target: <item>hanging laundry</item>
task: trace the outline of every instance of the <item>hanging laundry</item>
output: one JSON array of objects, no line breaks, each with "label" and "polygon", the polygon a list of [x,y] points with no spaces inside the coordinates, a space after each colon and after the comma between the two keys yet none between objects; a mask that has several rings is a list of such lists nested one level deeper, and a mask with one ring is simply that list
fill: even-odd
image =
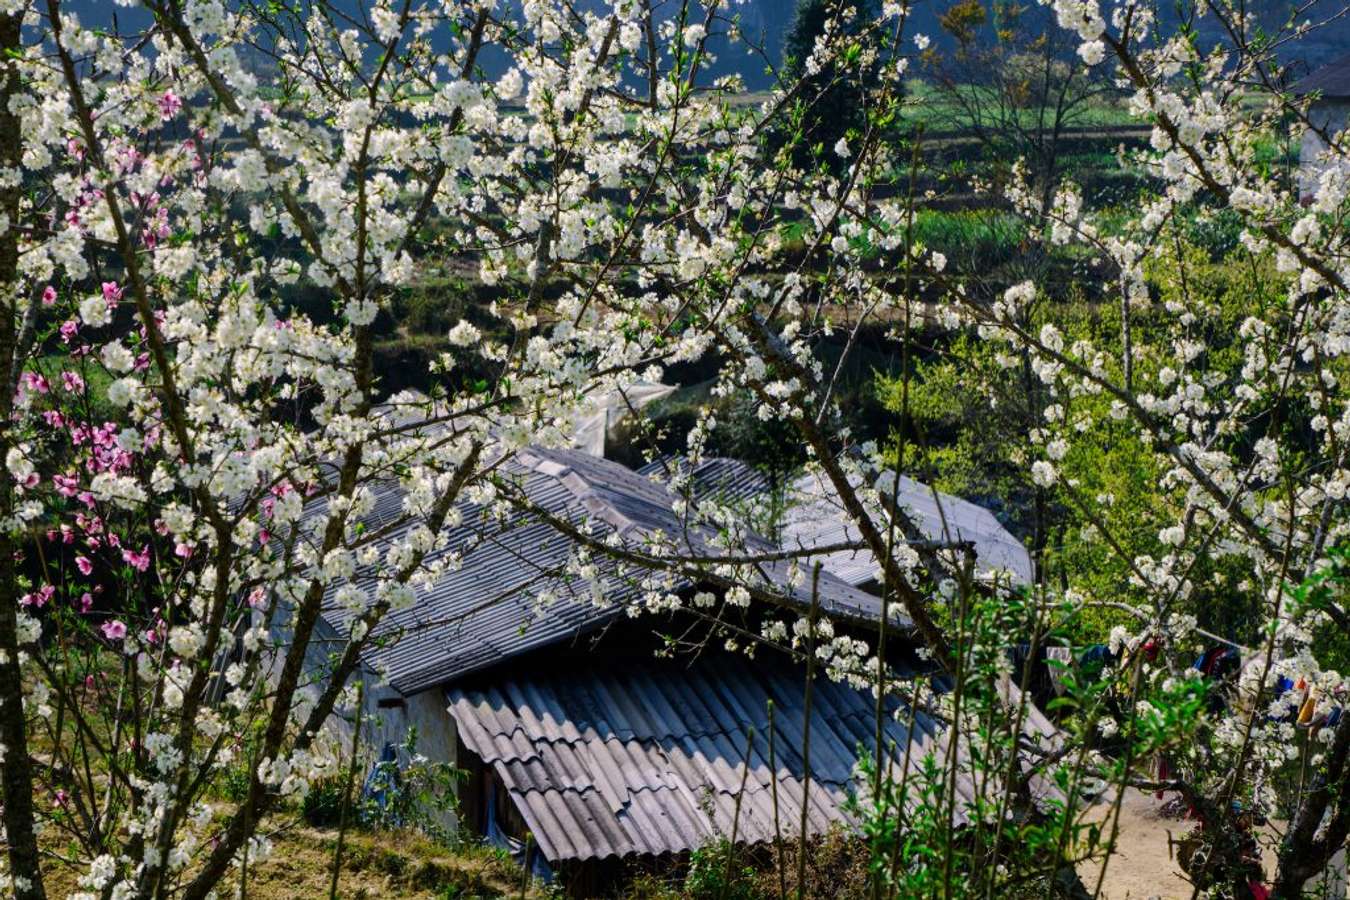
[{"label": "hanging laundry", "polygon": [[1208,677],[1219,678],[1226,678],[1237,673],[1240,668],[1241,658],[1239,651],[1234,647],[1223,645],[1216,645],[1208,648],[1195,662],[1193,667]]},{"label": "hanging laundry", "polygon": [[1317,695],[1315,691],[1309,691],[1305,695],[1296,720],[1296,724],[1300,726],[1308,726],[1313,719],[1317,704]]},{"label": "hanging laundry", "polygon": [[1052,688],[1057,696],[1062,696],[1066,693],[1067,687],[1064,680],[1064,676],[1069,670],[1073,663],[1073,650],[1068,647],[1047,647],[1045,651],[1046,667]]}]

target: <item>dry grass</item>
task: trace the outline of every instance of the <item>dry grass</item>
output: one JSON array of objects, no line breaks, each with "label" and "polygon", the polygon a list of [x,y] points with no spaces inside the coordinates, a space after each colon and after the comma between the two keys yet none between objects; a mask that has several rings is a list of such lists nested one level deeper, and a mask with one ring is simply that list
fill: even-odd
[{"label": "dry grass", "polygon": [[[347,832],[338,896],[344,900],[383,900],[390,897],[411,900],[468,900],[472,898],[523,897],[537,900],[547,895],[536,886],[523,890],[521,870],[501,854],[484,846],[452,851],[413,832]],[[317,900],[328,897],[337,831],[298,827],[273,837],[274,853],[264,864],[250,867],[245,896],[251,900]],[[75,890],[79,872],[57,866],[45,871],[48,896],[61,897]],[[238,872],[234,872],[221,896],[233,896]]]}]

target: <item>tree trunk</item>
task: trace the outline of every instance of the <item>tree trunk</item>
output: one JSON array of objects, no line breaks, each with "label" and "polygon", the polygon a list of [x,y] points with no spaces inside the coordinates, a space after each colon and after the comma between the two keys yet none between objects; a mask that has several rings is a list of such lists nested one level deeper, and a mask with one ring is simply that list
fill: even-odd
[{"label": "tree trunk", "polygon": [[1279,853],[1276,882],[1271,895],[1278,900],[1292,900],[1301,896],[1306,882],[1325,871],[1336,853],[1345,846],[1350,827],[1350,723],[1341,723],[1328,755],[1326,774],[1318,777],[1303,799],[1282,843]]},{"label": "tree trunk", "polygon": [[[41,874],[34,818],[34,791],[32,767],[28,751],[18,641],[19,592],[17,583],[16,542],[11,535],[0,534],[0,758],[0,780],[3,790],[3,813],[10,873],[15,880],[14,896],[20,900],[45,900]],[[16,184],[0,189],[0,221],[9,225],[0,231],[0,323],[0,366],[7,387],[15,371],[19,216],[22,187]],[[11,100],[21,89],[19,68],[12,60],[21,53],[20,16],[0,15],[0,58],[9,61],[0,84],[0,170],[21,170],[22,146],[19,121],[11,111]],[[12,447],[12,391],[0,388],[0,458]],[[0,472],[0,518],[9,519],[15,507],[13,483],[7,472]]]}]

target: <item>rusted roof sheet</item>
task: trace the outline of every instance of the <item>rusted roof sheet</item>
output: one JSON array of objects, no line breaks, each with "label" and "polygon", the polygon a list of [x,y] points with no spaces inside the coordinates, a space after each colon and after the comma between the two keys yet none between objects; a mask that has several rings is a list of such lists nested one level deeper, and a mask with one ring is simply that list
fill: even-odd
[{"label": "rusted roof sheet", "polygon": [[[416,602],[408,608],[389,611],[377,628],[365,661],[386,674],[396,690],[407,695],[543,646],[570,640],[623,614],[647,593],[646,573],[618,565],[594,551],[595,577],[581,577],[570,563],[578,544],[533,513],[519,508],[500,519],[489,509],[464,500],[457,506],[460,524],[449,530],[445,546],[429,555],[427,562],[455,553],[461,561],[416,591]],[[616,534],[621,546],[640,547],[654,534],[670,535],[686,553],[717,554],[712,527],[684,521],[674,510],[675,495],[661,483],[618,464],[577,451],[528,448],[505,463],[500,472],[518,486],[533,506],[599,539]],[[826,573],[820,581],[820,605],[827,614],[872,622],[881,614],[878,599]],[[809,579],[793,579],[788,562],[770,562],[758,566],[762,588],[802,608],[811,603]],[[400,520],[404,491],[392,482],[377,488],[374,509],[362,520],[370,533]],[[348,633],[354,615],[336,602],[340,584],[332,584],[324,600],[323,617],[344,636]],[[370,594],[377,583],[373,566],[359,568],[352,582]],[[686,578],[660,585],[662,592],[691,587]],[[402,537],[411,522],[383,536],[386,542]],[[319,504],[305,510],[312,520]],[[769,550],[767,541],[754,546]]]},{"label": "rusted roof sheet", "polygon": [[[788,840],[798,833],[804,798],[812,835],[852,821],[846,808],[861,747],[875,749],[875,701],[871,694],[819,677],[814,685],[810,716],[809,787],[804,784],[804,667],[780,654],[753,659],[717,651],[689,660],[652,660],[616,665],[538,667],[477,683],[459,681],[446,694],[463,742],[496,771],[546,857],[552,862],[680,853],[736,833],[740,842],[769,842],[775,838],[774,781],[778,786],[777,825]],[[893,700],[887,706],[883,737],[896,775],[905,757],[909,711]],[[911,767],[938,738],[934,721],[921,711],[914,716],[915,745]],[[773,770],[769,765],[768,703],[774,703]]]}]

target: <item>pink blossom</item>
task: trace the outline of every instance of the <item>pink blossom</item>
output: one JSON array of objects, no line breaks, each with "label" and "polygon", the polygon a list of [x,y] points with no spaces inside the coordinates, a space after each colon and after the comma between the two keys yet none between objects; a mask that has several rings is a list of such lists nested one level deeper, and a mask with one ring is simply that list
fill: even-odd
[{"label": "pink blossom", "polygon": [[92,608],[93,602],[93,598],[92,594],[88,592],[81,593],[78,603],[79,605],[79,611],[82,613],[88,613]]},{"label": "pink blossom", "polygon": [[126,637],[127,627],[121,620],[111,620],[103,623],[101,627],[102,632],[108,640],[121,640]]},{"label": "pink blossom", "polygon": [[62,382],[64,389],[70,392],[75,392],[82,391],[85,386],[85,381],[79,373],[67,370],[62,372]]},{"label": "pink blossom", "polygon": [[136,168],[143,157],[135,147],[128,145],[124,145],[116,155],[116,162],[119,170],[119,174],[124,174],[132,171]]},{"label": "pink blossom", "polygon": [[92,563],[87,557],[81,556],[76,556],[75,563],[80,573],[86,576],[90,575],[93,569]]},{"label": "pink blossom", "polygon": [[57,293],[54,287],[48,284],[44,289],[42,295],[42,303],[49,306],[55,304],[57,297]]},{"label": "pink blossom", "polygon": [[184,559],[187,559],[191,557],[193,553],[193,546],[184,542],[178,542],[175,548],[175,555]]},{"label": "pink blossom", "polygon": [[37,591],[23,595],[20,599],[20,604],[24,606],[34,606],[40,608],[44,606],[48,603],[55,592],[55,588],[50,585],[45,585]]},{"label": "pink blossom", "polygon": [[102,293],[105,300],[110,308],[115,308],[122,297],[122,289],[116,281],[102,282]]},{"label": "pink blossom", "polygon": [[162,120],[167,121],[171,119],[181,110],[182,104],[182,100],[171,90],[164,93],[159,99],[158,103]]},{"label": "pink blossom", "polygon": [[150,562],[150,557],[148,545],[139,552],[135,552],[124,548],[122,551],[122,559],[138,571],[144,572],[148,569]]}]

